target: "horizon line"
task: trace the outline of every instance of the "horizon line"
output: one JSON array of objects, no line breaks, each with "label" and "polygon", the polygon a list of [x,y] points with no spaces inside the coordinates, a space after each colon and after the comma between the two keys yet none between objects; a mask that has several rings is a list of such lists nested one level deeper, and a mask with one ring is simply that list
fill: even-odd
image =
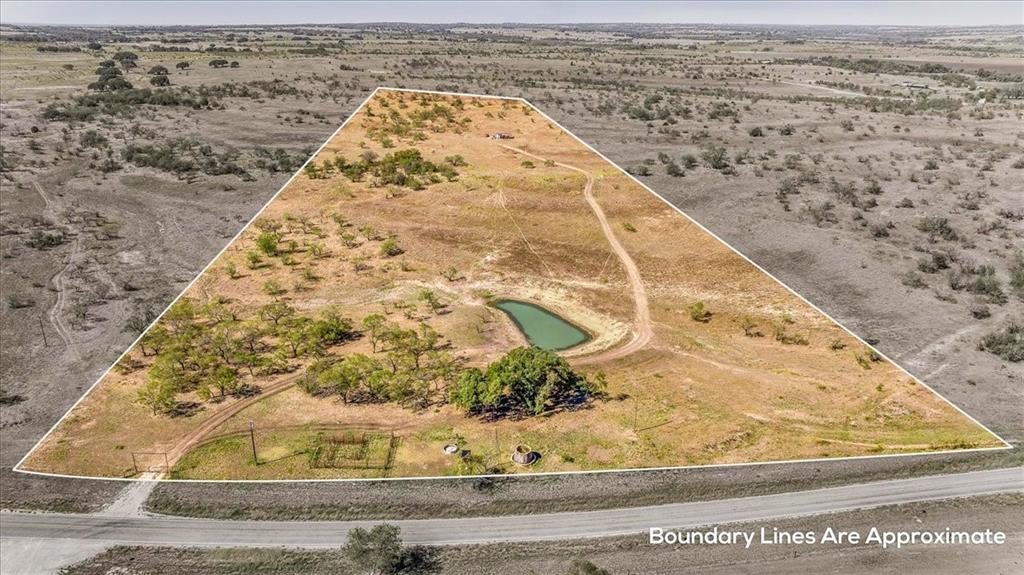
[{"label": "horizon line", "polygon": [[16,27],[21,26],[41,26],[59,28],[199,28],[226,27],[232,28],[291,27],[347,27],[362,26],[407,25],[437,27],[473,26],[496,27],[568,27],[631,26],[651,27],[692,26],[729,26],[733,27],[796,28],[914,28],[925,29],[932,28],[955,29],[990,28],[1024,29],[1024,24],[989,23],[984,24],[872,24],[790,23],[751,23],[702,21],[676,22],[609,21],[605,22],[518,22],[514,21],[502,22],[442,22],[386,21],[333,22],[327,23],[308,22],[304,23],[251,23],[239,24],[225,23],[193,24],[63,23],[41,22],[5,22],[0,25]]}]

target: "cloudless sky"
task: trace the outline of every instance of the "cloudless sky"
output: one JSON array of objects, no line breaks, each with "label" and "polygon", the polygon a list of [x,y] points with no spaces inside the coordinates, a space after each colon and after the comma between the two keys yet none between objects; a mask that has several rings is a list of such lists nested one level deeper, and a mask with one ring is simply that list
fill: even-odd
[{"label": "cloudless sky", "polygon": [[263,2],[189,1],[169,2],[15,1],[1,0],[0,5],[0,22],[77,25],[188,25],[353,23],[364,22],[463,23],[679,23],[877,25],[1024,25],[1024,2],[1017,0],[1002,2],[848,2],[573,2],[558,1],[478,2],[393,2],[385,1],[331,2]]}]

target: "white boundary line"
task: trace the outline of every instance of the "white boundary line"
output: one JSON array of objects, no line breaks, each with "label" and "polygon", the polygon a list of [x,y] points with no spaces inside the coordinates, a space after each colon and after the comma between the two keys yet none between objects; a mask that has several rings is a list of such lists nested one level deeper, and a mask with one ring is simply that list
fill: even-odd
[{"label": "white boundary line", "polygon": [[[470,93],[377,86],[359,105],[317,150],[303,164],[153,321],[114,362],[13,467],[12,471],[26,474],[53,477],[127,482],[150,481],[193,483],[293,483],[403,481],[434,480],[442,479],[453,480],[489,477],[538,477],[560,475],[615,473],[773,465],[795,463],[816,463],[903,457],[923,457],[946,454],[956,454],[1013,449],[1013,445],[932,388],[780,280],[624,169],[524,98]],[[519,101],[526,105],[647,191],[656,197],[720,243],[877,354],[952,407],[959,413],[1003,443],[1003,447],[991,447],[888,454],[699,465],[527,473],[522,474],[376,478],[227,480],[181,479],[146,479],[68,475],[27,470],[19,468],[43,442],[106,376],[116,365],[191,287],[291,183],[302,171],[341,131],[379,91],[405,92]]]}]

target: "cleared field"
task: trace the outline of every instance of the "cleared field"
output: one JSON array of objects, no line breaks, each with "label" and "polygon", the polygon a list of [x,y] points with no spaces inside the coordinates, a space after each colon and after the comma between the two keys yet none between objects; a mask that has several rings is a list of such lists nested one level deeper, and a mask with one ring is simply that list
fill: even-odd
[{"label": "cleared field", "polygon": [[[165,453],[170,477],[197,479],[267,479],[397,477],[645,468],[1002,447],[1001,442],[521,101],[380,90],[354,117],[188,290],[183,298],[22,464],[23,469],[72,475],[124,477],[136,474],[133,453]],[[560,353],[597,390],[580,403],[543,403],[536,413],[467,412],[447,399],[466,368],[487,366],[526,341],[514,323],[491,303],[503,299],[521,300],[547,309],[593,336],[583,344]],[[355,362],[375,366],[342,391],[312,385],[319,370]],[[530,466],[511,461],[515,446],[528,446],[538,458]],[[170,378],[177,382],[170,397],[156,397]],[[256,429],[257,459],[252,458],[249,428]],[[310,333],[344,333],[311,341]]]}]

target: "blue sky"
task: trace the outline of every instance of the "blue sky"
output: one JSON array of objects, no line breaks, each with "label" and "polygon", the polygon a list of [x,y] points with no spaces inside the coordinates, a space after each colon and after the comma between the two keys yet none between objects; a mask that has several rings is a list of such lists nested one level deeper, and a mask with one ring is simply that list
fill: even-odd
[{"label": "blue sky", "polygon": [[1024,3],[1019,0],[1003,2],[588,2],[396,2],[379,1],[349,2],[253,2],[195,1],[164,2],[14,1],[2,0],[0,19],[3,23],[29,23],[95,25],[297,24],[304,23],[401,22],[434,23],[584,23],[617,22],[672,23],[937,25],[1024,25]]}]

